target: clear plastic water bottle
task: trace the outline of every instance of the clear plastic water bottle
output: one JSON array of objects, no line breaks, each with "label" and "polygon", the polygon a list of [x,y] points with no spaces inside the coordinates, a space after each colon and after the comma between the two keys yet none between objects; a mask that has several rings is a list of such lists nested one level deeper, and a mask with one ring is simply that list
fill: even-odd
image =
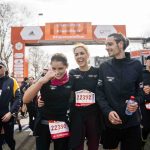
[{"label": "clear plastic water bottle", "polygon": [[[135,97],[133,96],[131,96],[127,103],[127,105],[128,107],[128,104],[132,104],[137,103],[135,101]],[[128,115],[132,115],[133,113],[134,112],[130,112],[126,106],[125,114]]]}]

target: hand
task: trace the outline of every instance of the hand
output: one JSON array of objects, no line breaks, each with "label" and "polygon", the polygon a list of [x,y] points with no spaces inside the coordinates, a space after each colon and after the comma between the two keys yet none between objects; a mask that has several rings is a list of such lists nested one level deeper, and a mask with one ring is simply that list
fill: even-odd
[{"label": "hand", "polygon": [[146,94],[150,94],[150,86],[149,85],[145,85],[143,89],[145,93]]},{"label": "hand", "polygon": [[139,103],[135,102],[132,104],[127,104],[127,108],[129,112],[133,112],[133,113],[137,110],[138,106],[138,104]]},{"label": "hand", "polygon": [[2,119],[2,122],[7,122],[11,119],[12,115],[11,112],[6,113],[1,119]]},{"label": "hand", "polygon": [[43,77],[38,80],[44,84],[48,82],[48,81],[53,79],[55,77],[56,73],[50,68],[44,77]]},{"label": "hand", "polygon": [[113,111],[112,110],[109,114],[108,118],[111,123],[115,125],[120,124],[122,124],[122,121],[117,113],[118,112]]},{"label": "hand", "polygon": [[44,106],[44,102],[41,98],[41,96],[39,96],[38,99],[37,103],[38,101],[38,107],[43,107]]}]

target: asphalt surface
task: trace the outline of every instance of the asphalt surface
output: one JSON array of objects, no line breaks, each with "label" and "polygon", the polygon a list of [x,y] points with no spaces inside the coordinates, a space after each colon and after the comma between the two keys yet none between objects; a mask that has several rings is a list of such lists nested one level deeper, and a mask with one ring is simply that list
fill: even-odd
[{"label": "asphalt surface", "polygon": [[[30,131],[26,131],[18,132],[20,131],[15,131],[16,148],[16,150],[36,150],[35,142],[35,138],[36,137],[32,136],[29,135]],[[8,146],[6,144],[3,146],[3,150],[9,150]],[[53,145],[52,143],[50,149],[50,150],[54,150]],[[85,149],[83,150],[87,150],[86,144],[85,145]],[[99,148],[99,150],[103,150],[101,149]]]},{"label": "asphalt surface", "polygon": [[[14,137],[16,141],[16,149],[14,150],[36,150],[35,141],[35,137],[31,135],[29,135],[31,131],[28,126],[28,116],[27,118],[21,119],[22,130],[21,133],[18,129],[18,125],[16,124],[14,128]],[[3,146],[3,150],[10,150],[7,145],[8,144],[4,144]],[[54,150],[53,145],[52,143],[50,149],[50,150]],[[85,144],[85,149],[83,150],[87,150],[86,143]],[[101,146],[100,145],[99,150],[103,150]]]}]

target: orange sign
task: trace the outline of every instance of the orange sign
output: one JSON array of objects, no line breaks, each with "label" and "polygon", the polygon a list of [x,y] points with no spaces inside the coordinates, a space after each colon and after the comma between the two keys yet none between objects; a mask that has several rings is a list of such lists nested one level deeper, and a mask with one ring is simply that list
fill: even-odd
[{"label": "orange sign", "polygon": [[49,43],[53,41],[61,42],[66,40],[71,41],[82,41],[82,42],[87,39],[88,43],[98,40],[96,41],[101,41],[105,39],[108,34],[116,32],[120,32],[126,35],[126,30],[124,25],[97,25],[91,26],[93,25],[89,22],[57,22],[55,23],[48,23],[47,22],[45,26],[34,26],[16,27],[12,27],[11,30],[11,42],[13,46],[13,74],[19,83],[20,82],[24,79],[23,78],[28,76],[28,63],[25,57],[25,45],[28,44],[33,45],[35,44],[40,45],[44,44],[41,42],[46,41],[45,43]]},{"label": "orange sign", "polygon": [[45,27],[45,40],[92,40],[92,27],[91,23],[74,22],[70,23],[66,22],[68,23],[47,23]]},{"label": "orange sign", "polygon": [[142,50],[131,51],[131,53],[130,51],[131,57],[135,58],[133,57],[139,57],[143,55],[143,56],[147,56],[150,55],[150,50],[146,49],[142,49]]}]

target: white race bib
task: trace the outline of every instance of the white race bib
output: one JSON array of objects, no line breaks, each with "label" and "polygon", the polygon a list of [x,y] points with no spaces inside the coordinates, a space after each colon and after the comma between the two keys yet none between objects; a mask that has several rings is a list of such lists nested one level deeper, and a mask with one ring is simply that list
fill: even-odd
[{"label": "white race bib", "polygon": [[51,137],[52,139],[56,139],[63,138],[70,136],[69,129],[68,125],[64,122],[60,121],[49,120],[49,126]]},{"label": "white race bib", "polygon": [[91,92],[87,90],[79,90],[81,91],[76,91],[75,93],[75,97],[76,101],[75,106],[79,107],[83,106],[87,106],[91,105],[95,103],[95,93]]}]

